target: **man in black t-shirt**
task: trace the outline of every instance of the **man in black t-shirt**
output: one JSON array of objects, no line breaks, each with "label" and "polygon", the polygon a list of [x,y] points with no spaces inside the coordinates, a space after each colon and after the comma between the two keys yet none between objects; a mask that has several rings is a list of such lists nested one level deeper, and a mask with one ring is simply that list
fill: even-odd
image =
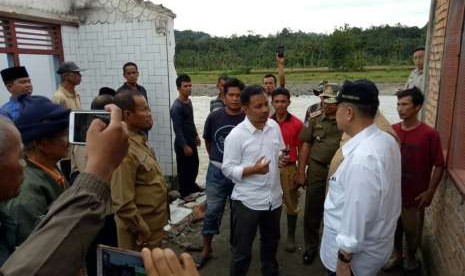
[{"label": "man in black t-shirt", "polygon": [[136,91],[143,95],[147,101],[148,101],[146,89],[142,86],[138,84],[138,80],[139,74],[138,67],[135,63],[131,62],[128,62],[123,65],[123,76],[126,80],[126,81],[121,87],[117,89],[116,93],[118,93],[125,90],[129,90]]},{"label": "man in black t-shirt", "polygon": [[203,251],[201,257],[197,264],[200,269],[210,258],[212,251],[212,239],[214,235],[219,234],[219,229],[227,198],[230,196],[234,185],[232,181],[224,176],[221,170],[221,165],[223,158],[224,142],[226,137],[235,126],[244,120],[245,116],[241,110],[240,97],[240,93],[244,88],[244,84],[239,80],[235,78],[229,78],[224,85],[224,99],[225,107],[210,113],[205,122],[203,136],[210,161],[206,178],[207,209],[204,219],[202,232],[203,236]]},{"label": "man in black t-shirt", "polygon": [[200,187],[196,183],[196,179],[198,174],[199,160],[197,149],[201,142],[195,125],[192,103],[190,99],[192,84],[190,77],[185,74],[181,74],[176,78],[176,83],[179,94],[178,98],[173,103],[171,107],[170,113],[173,124],[173,129],[175,133],[175,139],[174,143],[176,156],[177,172],[179,183],[179,191],[182,198],[184,198],[193,193],[200,191]]}]

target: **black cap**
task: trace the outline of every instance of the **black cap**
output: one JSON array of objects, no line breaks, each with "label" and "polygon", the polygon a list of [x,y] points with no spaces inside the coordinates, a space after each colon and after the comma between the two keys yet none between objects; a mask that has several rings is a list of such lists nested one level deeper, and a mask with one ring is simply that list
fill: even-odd
[{"label": "black cap", "polygon": [[337,103],[343,102],[347,102],[356,104],[373,105],[379,106],[379,101],[378,96],[379,92],[378,89],[374,83],[368,80],[357,80],[353,82],[345,81],[340,92],[337,94],[336,99]]},{"label": "black cap", "polygon": [[41,96],[29,96],[26,94],[19,96],[18,101],[20,105],[19,117],[14,122],[21,134],[22,140],[25,144],[53,134],[58,133],[67,129],[69,122],[69,116],[70,110],[52,102],[48,98]]},{"label": "black cap", "polygon": [[0,73],[2,77],[3,81],[3,82],[7,82],[17,80],[15,79],[29,77],[28,73],[25,67],[21,66],[17,67],[13,67],[7,68],[1,71]]},{"label": "black cap", "polygon": [[77,63],[71,62],[63,62],[65,63],[61,64],[57,71],[57,74],[62,74],[68,72],[76,72],[85,71],[81,69],[75,64]]},{"label": "black cap", "polygon": [[106,95],[115,96],[116,92],[115,90],[109,87],[101,87],[99,90],[99,95]]}]

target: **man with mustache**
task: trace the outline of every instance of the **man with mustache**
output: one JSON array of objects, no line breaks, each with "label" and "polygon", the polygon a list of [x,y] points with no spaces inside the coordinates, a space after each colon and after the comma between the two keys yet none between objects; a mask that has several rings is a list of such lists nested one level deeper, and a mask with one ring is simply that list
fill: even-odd
[{"label": "man with mustache", "polygon": [[232,255],[230,275],[246,275],[252,258],[251,251],[252,246],[258,227],[260,232],[262,271],[262,275],[279,275],[279,268],[276,258],[276,254],[280,237],[280,218],[282,206],[282,193],[279,170],[279,151],[284,148],[284,144],[279,126],[275,121],[269,118],[269,110],[267,97],[262,86],[252,85],[245,88],[240,97],[242,107],[246,115],[244,121],[236,126],[226,138],[224,149],[222,168],[223,174],[235,183],[231,197],[231,235],[230,239]]}]

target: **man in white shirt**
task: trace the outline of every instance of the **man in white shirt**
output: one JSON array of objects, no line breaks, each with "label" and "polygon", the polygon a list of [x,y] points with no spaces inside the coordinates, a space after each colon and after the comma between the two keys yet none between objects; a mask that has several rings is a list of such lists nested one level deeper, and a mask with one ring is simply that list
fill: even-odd
[{"label": "man in white shirt", "polygon": [[262,275],[279,275],[279,271],[276,254],[280,236],[280,220],[282,201],[282,192],[278,165],[280,150],[284,148],[281,132],[278,123],[268,118],[269,110],[267,98],[263,88],[257,85],[253,85],[245,88],[240,97],[242,107],[246,115],[245,120],[236,126],[225,139],[222,169],[223,174],[235,183],[231,197],[231,235],[230,239],[232,256],[230,275],[246,275],[252,258],[251,250],[258,226],[260,230]]},{"label": "man in white shirt", "polygon": [[410,89],[414,87],[416,87],[422,91],[424,94],[424,88],[425,90],[424,83],[424,76],[423,72],[424,66],[425,48],[423,47],[419,47],[413,50],[413,60],[415,65],[415,69],[413,70],[412,71],[404,87],[404,89]]},{"label": "man in white shirt", "polygon": [[399,146],[393,137],[380,129],[374,124],[374,118],[379,107],[378,90],[372,81],[365,80],[359,80],[354,82],[345,82],[337,97],[338,105],[336,116],[338,128],[353,138],[341,147],[344,159],[333,175],[329,176],[329,188],[324,207],[324,228],[320,251],[320,256],[323,264],[328,270],[330,275],[344,276],[353,274],[358,275],[376,275],[383,265],[388,259],[392,251],[396,224],[400,214],[401,206],[401,159]]}]

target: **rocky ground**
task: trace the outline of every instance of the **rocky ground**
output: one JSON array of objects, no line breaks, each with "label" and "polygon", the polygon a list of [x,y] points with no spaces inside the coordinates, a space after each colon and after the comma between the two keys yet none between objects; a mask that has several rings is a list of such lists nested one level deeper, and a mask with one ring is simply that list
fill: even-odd
[{"label": "rocky ground", "polygon": [[[287,230],[286,225],[286,215],[283,208],[281,219],[281,239],[277,256],[282,276],[298,276],[305,275],[320,276],[327,275],[321,262],[318,255],[311,265],[303,265],[302,260],[303,248],[303,221],[302,214],[298,219],[296,238],[298,246],[297,251],[293,253],[289,253],[284,250]],[[229,275],[230,258],[231,258],[229,239],[230,213],[229,206],[226,207],[220,232],[220,234],[214,238],[214,248],[213,257],[200,272],[201,275],[210,276],[225,276]],[[171,240],[170,247],[174,247],[177,252],[190,251],[196,259],[201,253],[196,251],[201,248],[202,237],[201,236],[202,222],[191,223],[189,227],[184,230],[183,233]],[[257,234],[253,248],[253,257],[248,275],[261,275],[260,270],[259,239],[259,234]],[[396,271],[389,273],[379,273],[378,276],[398,276],[403,275],[401,271]],[[305,193],[302,189],[301,191],[300,204],[301,210],[303,210]]]}]

